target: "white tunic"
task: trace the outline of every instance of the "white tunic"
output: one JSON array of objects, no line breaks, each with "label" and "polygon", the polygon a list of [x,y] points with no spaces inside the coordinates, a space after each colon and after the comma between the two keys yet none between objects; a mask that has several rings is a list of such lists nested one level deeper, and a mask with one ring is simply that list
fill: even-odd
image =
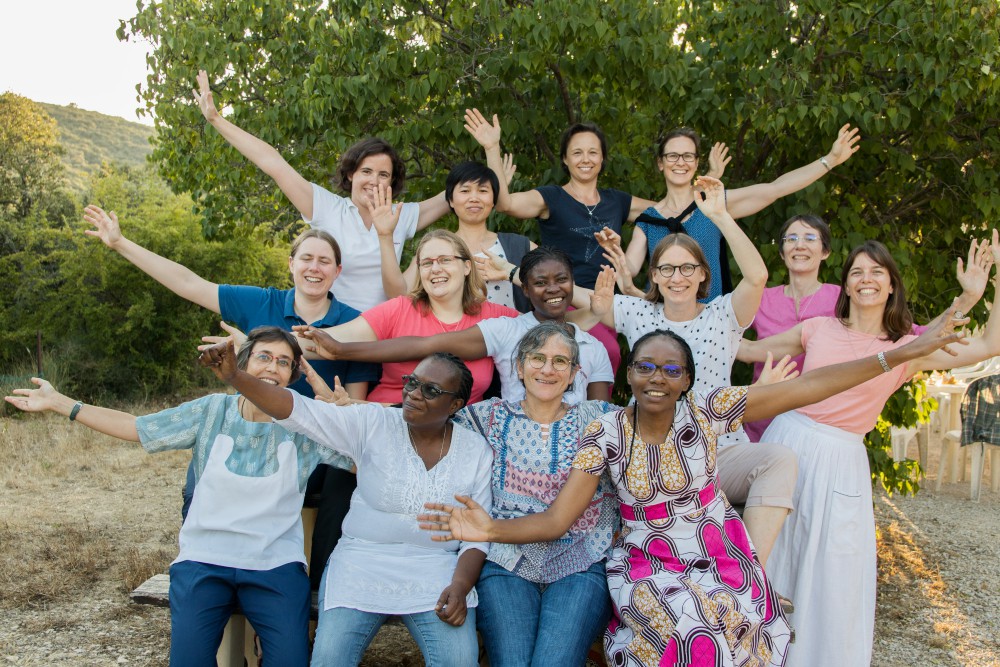
[{"label": "white tunic", "polygon": [[[362,312],[389,299],[383,288],[381,269],[381,258],[377,232],[374,227],[366,228],[358,208],[351,199],[339,196],[314,183],[313,188],[313,218],[305,221],[313,228],[328,232],[337,240],[342,252],[343,271],[333,284],[331,291],[338,300]],[[419,203],[403,203],[401,214],[393,235],[393,240],[397,263],[401,260],[404,243],[415,235],[419,214]]]},{"label": "white tunic", "polygon": [[[490,484],[493,453],[481,436],[457,425],[453,431],[450,450],[439,463],[428,471],[411,444],[401,410],[373,404],[340,407],[294,395],[295,405],[290,418],[277,422],[290,430],[300,432],[347,455],[358,463],[358,483],[343,528],[343,536],[329,559],[324,608],[345,607],[368,612],[396,614],[418,613],[434,609],[442,591],[450,584],[460,554],[472,547],[488,553],[489,543],[432,542],[430,532],[420,530],[416,518],[427,502],[455,503],[454,494],[467,494],[489,511],[492,505]],[[478,599],[474,588],[467,597],[467,606],[476,607]]]}]

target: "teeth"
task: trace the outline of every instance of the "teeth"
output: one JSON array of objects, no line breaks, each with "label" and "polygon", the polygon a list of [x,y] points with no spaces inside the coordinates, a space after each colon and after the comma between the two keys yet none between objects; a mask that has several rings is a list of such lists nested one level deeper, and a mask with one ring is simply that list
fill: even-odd
[{"label": "teeth", "polygon": [[435,278],[431,279],[431,284],[437,284],[447,282],[448,278],[446,277],[438,277],[440,278]]},{"label": "teeth", "polygon": [[878,290],[877,290],[873,288],[863,288],[858,290],[858,293],[862,295],[871,295],[876,294]]},{"label": "teeth", "polygon": [[561,297],[547,299],[545,303],[552,304],[558,304],[563,302],[565,298]]},{"label": "teeth", "polygon": [[275,385],[279,384],[274,380],[270,378],[259,378],[264,382],[268,384]]},{"label": "teeth", "polygon": [[322,279],[314,277],[308,276],[304,279],[308,282],[314,283],[318,283],[322,282]]},{"label": "teeth", "polygon": [[666,392],[654,391],[646,391],[647,395],[654,397],[661,397],[666,396]]}]

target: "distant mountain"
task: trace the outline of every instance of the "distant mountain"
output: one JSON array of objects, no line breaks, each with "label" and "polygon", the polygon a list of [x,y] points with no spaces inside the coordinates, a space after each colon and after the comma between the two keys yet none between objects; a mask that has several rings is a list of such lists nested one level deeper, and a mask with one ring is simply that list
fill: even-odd
[{"label": "distant mountain", "polygon": [[88,175],[104,162],[108,162],[130,166],[142,166],[152,149],[148,140],[154,133],[153,128],[118,117],[81,109],[73,105],[67,106],[39,103],[44,110],[56,120],[60,131],[60,142],[65,150],[63,161],[65,165],[67,186],[74,191],[80,192],[85,189]]}]

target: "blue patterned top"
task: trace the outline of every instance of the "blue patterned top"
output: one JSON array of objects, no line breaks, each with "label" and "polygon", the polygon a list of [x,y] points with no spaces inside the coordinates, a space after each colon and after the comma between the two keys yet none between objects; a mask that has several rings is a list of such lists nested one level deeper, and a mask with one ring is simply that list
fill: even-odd
[{"label": "blue patterned top", "polygon": [[[685,232],[697,241],[707,259],[712,278],[707,297],[698,300],[703,303],[707,303],[722,294],[722,278],[721,255],[722,236],[721,231],[710,218],[704,215],[700,209],[696,208],[689,218],[681,223]],[[649,263],[654,263],[653,252],[658,243],[671,233],[667,227],[653,224],[643,221],[639,221],[635,224],[644,232],[647,238]],[[653,207],[649,207],[643,213],[652,217],[666,219]]]},{"label": "blue patterned top", "polygon": [[[491,515],[497,519],[508,519],[544,511],[553,502],[567,480],[584,430],[591,421],[621,408],[604,401],[585,401],[570,407],[564,417],[551,425],[550,432],[545,438],[539,424],[528,418],[520,405],[495,398],[466,407],[456,414],[456,423],[483,435],[494,452],[492,479],[493,505]],[[550,583],[570,574],[583,571],[609,555],[620,521],[614,490],[609,478],[603,475],[590,505],[564,536],[552,542],[517,545],[492,543],[487,558],[522,578],[538,583]]]}]

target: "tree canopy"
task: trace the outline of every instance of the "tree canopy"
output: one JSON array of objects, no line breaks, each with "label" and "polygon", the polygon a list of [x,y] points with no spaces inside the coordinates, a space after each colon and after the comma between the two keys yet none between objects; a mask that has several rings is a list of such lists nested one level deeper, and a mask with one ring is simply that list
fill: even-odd
[{"label": "tree canopy", "polygon": [[59,158],[62,153],[56,122],[37,104],[29,99],[10,92],[0,94],[0,215],[8,214],[20,217],[25,217],[47,192],[58,190],[61,185],[62,169]]}]

